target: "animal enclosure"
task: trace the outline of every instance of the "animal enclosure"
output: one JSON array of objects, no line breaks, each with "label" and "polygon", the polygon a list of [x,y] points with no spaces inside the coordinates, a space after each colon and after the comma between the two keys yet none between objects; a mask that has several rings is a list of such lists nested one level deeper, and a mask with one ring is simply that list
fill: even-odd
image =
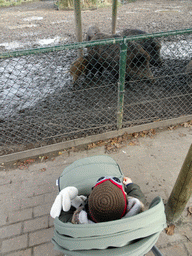
[{"label": "animal enclosure", "polygon": [[[95,40],[81,43],[6,53],[0,53],[0,81],[1,89],[0,103],[1,107],[0,116],[1,133],[0,144],[1,156],[16,152],[72,140],[124,128],[187,116],[192,117],[192,66],[190,62],[192,58],[192,30],[185,30],[158,34],[129,37],[116,37],[111,39]],[[159,56],[161,60],[160,65],[154,65],[150,60],[154,57],[141,46],[142,39],[146,41],[156,39],[160,44]],[[78,48],[84,48],[83,62],[78,59]]]}]

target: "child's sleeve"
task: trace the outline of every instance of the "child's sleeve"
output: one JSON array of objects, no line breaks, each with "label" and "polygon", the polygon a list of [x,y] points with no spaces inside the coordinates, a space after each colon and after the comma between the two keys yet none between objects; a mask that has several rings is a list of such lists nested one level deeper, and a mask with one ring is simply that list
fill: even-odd
[{"label": "child's sleeve", "polygon": [[129,184],[125,186],[125,191],[127,194],[127,195],[132,197],[137,198],[144,204],[146,203],[145,197],[143,193],[138,185],[134,183],[129,183]]}]

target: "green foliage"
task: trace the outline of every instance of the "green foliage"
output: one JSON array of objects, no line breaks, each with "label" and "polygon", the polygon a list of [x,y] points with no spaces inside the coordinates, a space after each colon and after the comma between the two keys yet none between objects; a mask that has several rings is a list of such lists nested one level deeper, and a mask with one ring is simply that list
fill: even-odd
[{"label": "green foliage", "polygon": [[[90,9],[103,7],[107,6],[112,5],[112,0],[81,0],[81,9]],[[73,0],[58,0],[56,3],[57,8],[60,9],[73,9]]]},{"label": "green foliage", "polygon": [[111,6],[112,4],[112,0],[98,0],[97,3],[97,7],[100,8],[108,6]]},{"label": "green foliage", "polygon": [[34,0],[0,0],[0,7],[4,7],[13,6],[19,5],[25,2],[29,2]]},{"label": "green foliage", "polygon": [[56,3],[60,10],[61,9],[72,9],[73,5],[73,0],[59,0],[61,1],[57,1],[57,3]]}]

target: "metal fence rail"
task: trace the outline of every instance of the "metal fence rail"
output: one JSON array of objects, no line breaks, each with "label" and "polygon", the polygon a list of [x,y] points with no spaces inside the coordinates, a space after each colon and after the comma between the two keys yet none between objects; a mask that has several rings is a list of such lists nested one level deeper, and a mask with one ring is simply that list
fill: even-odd
[{"label": "metal fence rail", "polygon": [[[0,53],[0,81],[1,89],[0,103],[1,107],[0,116],[1,133],[0,148],[1,156],[25,150],[59,143],[93,135],[149,123],[192,115],[192,66],[190,62],[192,58],[192,30],[186,30],[129,37],[116,37],[110,40],[104,36],[103,40],[86,42],[52,47]],[[84,59],[78,59],[78,48],[84,48]],[[161,65],[152,61],[161,58]],[[151,43],[155,45],[154,49],[147,48]],[[157,45],[160,44],[159,52]]]}]

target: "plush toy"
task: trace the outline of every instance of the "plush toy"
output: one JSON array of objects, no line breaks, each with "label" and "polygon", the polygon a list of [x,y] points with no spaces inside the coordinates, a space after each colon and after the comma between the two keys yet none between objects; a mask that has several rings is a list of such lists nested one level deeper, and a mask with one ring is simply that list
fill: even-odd
[{"label": "plush toy", "polygon": [[78,196],[78,189],[75,187],[69,186],[60,191],[60,192],[57,196],[52,206],[50,213],[51,217],[54,218],[59,217],[60,214],[62,209],[66,212],[70,210],[71,206],[73,206],[76,208],[77,208],[82,204],[83,204],[87,197],[83,196],[84,195]]},{"label": "plush toy", "polygon": [[78,196],[78,189],[75,187],[67,187],[60,191],[55,200],[52,206],[50,213],[51,217],[55,218],[60,216],[61,210],[66,212],[70,210],[71,206],[75,207],[76,209],[73,214],[72,223],[77,224],[81,224],[94,223],[114,220],[119,219],[124,217],[128,217],[139,213],[144,210],[144,204],[141,202],[144,196],[140,189],[138,185],[134,184],[130,178],[125,177],[122,184],[120,180],[116,177],[105,176],[98,179],[95,186],[93,187],[92,191],[88,197],[82,195]]}]

